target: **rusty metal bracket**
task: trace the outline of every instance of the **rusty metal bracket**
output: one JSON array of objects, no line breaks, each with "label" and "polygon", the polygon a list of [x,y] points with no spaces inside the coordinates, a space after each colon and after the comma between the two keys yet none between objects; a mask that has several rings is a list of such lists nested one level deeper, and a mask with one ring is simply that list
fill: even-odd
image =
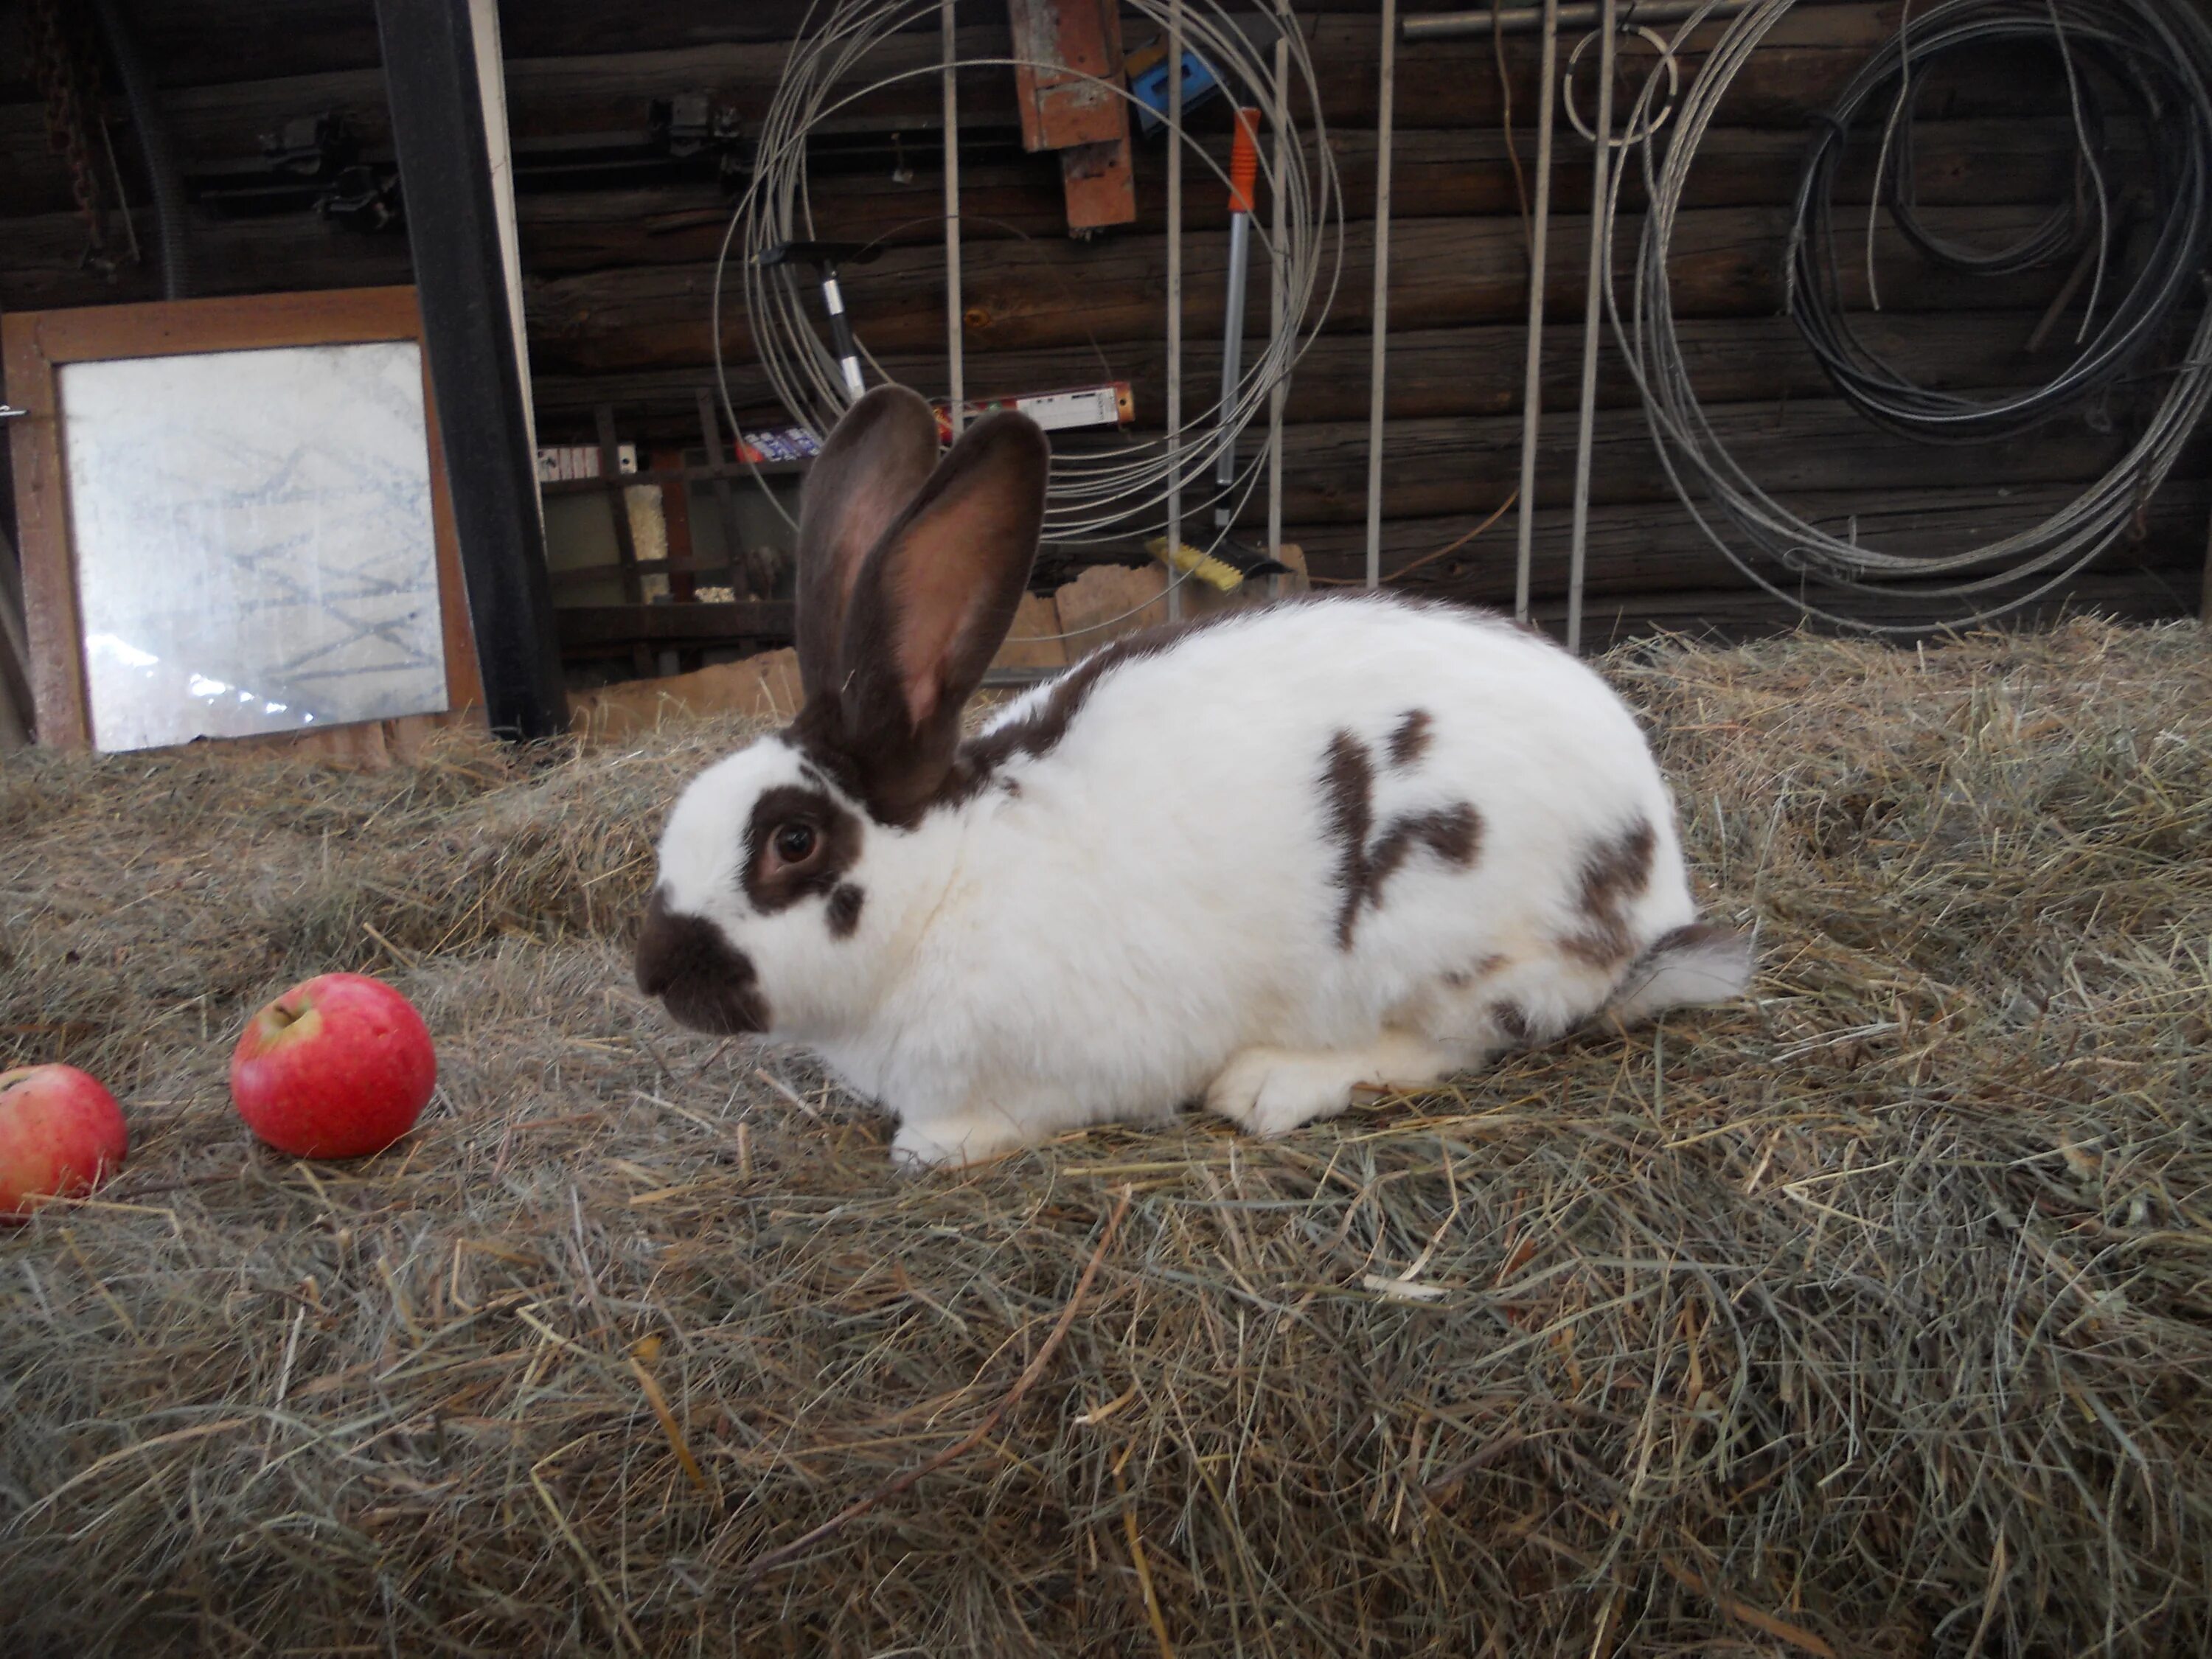
[{"label": "rusty metal bracket", "polygon": [[1024,144],[1030,151],[1060,151],[1071,234],[1082,235],[1136,219],[1127,102],[1118,88],[1125,69],[1118,9],[1114,0],[1008,0]]}]

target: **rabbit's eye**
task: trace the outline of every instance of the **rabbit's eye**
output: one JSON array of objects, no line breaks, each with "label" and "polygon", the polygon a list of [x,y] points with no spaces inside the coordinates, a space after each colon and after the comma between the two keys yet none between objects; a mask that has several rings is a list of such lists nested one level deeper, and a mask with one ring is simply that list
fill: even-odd
[{"label": "rabbit's eye", "polygon": [[814,852],[817,842],[817,834],[813,826],[802,821],[784,824],[776,831],[774,844],[775,853],[781,860],[788,864],[801,863]]}]

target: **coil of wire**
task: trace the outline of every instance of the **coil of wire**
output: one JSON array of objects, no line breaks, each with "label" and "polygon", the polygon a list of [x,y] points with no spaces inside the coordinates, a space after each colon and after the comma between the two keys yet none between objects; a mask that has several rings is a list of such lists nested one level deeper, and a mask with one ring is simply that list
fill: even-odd
[{"label": "coil of wire", "polygon": [[[1188,415],[1172,453],[1164,436],[1135,441],[1096,453],[1055,453],[1048,490],[1045,538],[1064,545],[1126,540],[1160,528],[1171,489],[1180,478],[1187,526],[1226,497],[1240,509],[1260,478],[1260,469],[1244,466],[1225,492],[1213,483],[1216,462],[1247,425],[1264,413],[1271,389],[1290,374],[1331,305],[1343,258],[1342,202],[1310,58],[1285,0],[1271,0],[1262,13],[1290,42],[1290,97],[1279,95],[1271,60],[1276,30],[1247,31],[1218,0],[1180,0],[1183,38],[1237,104],[1261,108],[1262,131],[1289,130],[1285,177],[1276,178],[1271,143],[1260,145],[1261,177],[1269,192],[1281,191],[1286,212],[1283,246],[1271,248],[1269,228],[1255,215],[1254,241],[1278,263],[1284,280],[1285,329],[1249,361],[1225,419],[1218,398]],[[810,287],[787,265],[761,264],[760,254],[781,243],[816,237],[807,169],[808,137],[825,123],[862,109],[869,96],[904,82],[939,76],[941,60],[884,70],[883,49],[893,36],[937,19],[941,0],[822,0],[810,10],[760,131],[754,176],[734,209],[717,258],[712,298],[715,365],[726,411],[735,424],[721,356],[722,312],[732,261],[760,364],[779,401],[819,436],[851,401],[835,357],[811,321]],[[866,290],[847,295],[862,358],[879,379],[889,378],[866,346]],[[1128,7],[1167,31],[1169,0],[1127,0]],[[1184,155],[1229,185],[1224,162],[1188,142]],[[958,67],[1018,67],[1013,58],[962,58]],[[1129,100],[1126,88],[1102,82],[1115,95]],[[1292,104],[1314,112],[1303,125]]]},{"label": "coil of wire", "polygon": [[[2212,228],[2212,31],[2193,0],[1949,0],[1916,18],[1856,76],[1813,142],[1801,179],[1788,258],[1791,312],[1841,394],[1874,421],[1917,440],[1960,442],[2011,435],[2073,410],[2135,375],[2192,299],[2201,299]],[[2033,603],[2063,586],[2126,532],[2169,475],[2212,396],[2212,306],[2200,316],[2159,401],[2122,457],[2075,500],[2030,529],[1943,555],[1891,554],[1802,520],[1770,495],[1728,449],[1696,398],[1674,324],[1668,275],[1668,251],[1690,169],[1728,87],[1796,0],[1759,0],[1727,27],[1681,106],[1670,144],[1643,147],[1642,169],[1650,203],[1624,316],[1607,237],[1606,299],[1613,326],[1639,386],[1653,439],[1674,486],[1706,537],[1758,586],[1818,619],[1860,631],[1893,635],[1987,621]],[[1878,174],[1899,232],[1936,263],[1995,274],[2052,262],[2088,246],[2101,283],[2118,211],[2096,155],[2104,115],[2089,71],[2126,91],[2153,137],[2154,238],[2133,281],[2097,321],[2103,295],[2094,288],[2080,349],[2046,386],[1984,401],[1920,387],[1857,340],[1843,316],[1829,198],[1851,120],[1887,88],[1893,89]],[[2080,155],[2082,188],[2014,246],[1983,253],[1944,241],[1921,222],[1912,192],[1911,113],[1917,75],[1942,56],[2002,41],[2044,44],[2060,56]],[[1896,597],[1905,581],[1917,606],[1941,611],[1942,620],[1887,621],[1839,607]],[[1713,9],[1709,3],[1680,24],[1675,51]],[[1638,98],[1635,119],[1645,117],[1659,89],[1656,76]],[[1607,211],[1618,213],[1620,175]]]}]

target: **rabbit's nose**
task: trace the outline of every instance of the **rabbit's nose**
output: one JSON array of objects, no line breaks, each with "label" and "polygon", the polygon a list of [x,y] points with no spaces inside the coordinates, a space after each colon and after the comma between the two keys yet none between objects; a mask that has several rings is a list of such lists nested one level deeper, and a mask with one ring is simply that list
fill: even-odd
[{"label": "rabbit's nose", "polygon": [[672,912],[659,890],[653,891],[639,939],[635,963],[637,983],[646,994],[661,999],[672,1015],[685,1024],[724,1036],[768,1030],[769,1011],[753,962],[706,918]]}]

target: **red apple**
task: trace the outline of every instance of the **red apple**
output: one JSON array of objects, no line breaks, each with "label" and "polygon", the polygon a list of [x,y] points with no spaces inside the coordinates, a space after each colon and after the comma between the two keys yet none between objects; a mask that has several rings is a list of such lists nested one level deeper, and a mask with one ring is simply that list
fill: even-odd
[{"label": "red apple", "polygon": [[229,1075],[234,1103],[252,1132],[270,1146],[295,1157],[324,1159],[353,1158],[381,1151],[409,1130],[428,1100],[435,1079],[436,1060],[429,1032],[410,1002],[392,988],[364,975],[336,972],[304,981],[263,1008],[249,1021],[234,1053]]},{"label": "red apple", "polygon": [[0,1222],[20,1221],[48,1196],[81,1196],[123,1166],[127,1148],[127,1133],[122,1112],[111,1092],[87,1073],[60,1063],[0,1072]]}]

